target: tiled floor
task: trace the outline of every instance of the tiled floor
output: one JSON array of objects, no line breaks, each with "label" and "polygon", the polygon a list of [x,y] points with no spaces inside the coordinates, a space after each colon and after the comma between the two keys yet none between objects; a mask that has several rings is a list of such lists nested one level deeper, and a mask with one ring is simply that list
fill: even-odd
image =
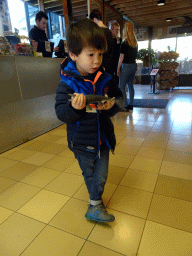
[{"label": "tiled floor", "polygon": [[148,94],[151,86],[143,86],[135,85],[136,98],[170,98],[166,109],[156,109],[134,108],[133,113],[118,113],[113,119],[117,140],[116,154],[110,156],[109,175],[104,194],[104,201],[109,211],[115,215],[116,219],[112,224],[101,224],[88,221],[84,217],[88,204],[88,195],[80,169],[73,155],[67,148],[65,124],[41,136],[4,153],[0,155],[0,255],[13,256],[107,256],[192,256],[192,131],[192,91],[185,90],[163,91],[159,94]]}]

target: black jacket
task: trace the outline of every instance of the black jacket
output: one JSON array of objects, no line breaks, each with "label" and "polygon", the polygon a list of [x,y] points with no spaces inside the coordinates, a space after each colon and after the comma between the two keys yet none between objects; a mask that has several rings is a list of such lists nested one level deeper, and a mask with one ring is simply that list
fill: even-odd
[{"label": "black jacket", "polygon": [[[111,109],[107,110],[98,111],[94,112],[96,113],[86,112],[86,108],[79,110],[74,109],[71,104],[69,94],[73,94],[74,92],[88,94],[93,94],[93,82],[98,72],[92,75],[87,76],[86,78],[81,76],[76,69],[75,63],[68,58],[62,63],[61,76],[62,80],[59,84],[56,94],[56,101],[55,108],[58,119],[66,123],[67,125],[67,133],[68,145],[71,150],[75,153],[81,154],[85,154],[88,156],[93,155],[93,153],[96,158],[99,154],[100,144],[100,140],[108,145],[111,150],[114,151],[116,143],[113,124],[110,118],[114,115],[119,111],[119,107],[116,103]],[[101,69],[99,71],[100,76],[95,83],[95,94],[102,95],[106,94],[110,97],[114,97],[118,98],[122,97],[122,94],[112,77]]]}]

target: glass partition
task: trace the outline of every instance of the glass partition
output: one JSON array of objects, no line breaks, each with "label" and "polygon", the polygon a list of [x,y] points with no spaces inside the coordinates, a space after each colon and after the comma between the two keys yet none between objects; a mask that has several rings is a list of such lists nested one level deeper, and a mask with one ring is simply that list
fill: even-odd
[{"label": "glass partition", "polygon": [[13,32],[15,32],[15,31],[20,35],[28,36],[28,32],[27,28],[25,12],[24,6],[24,2],[21,0],[8,0],[8,2],[12,27]]},{"label": "glass partition", "polygon": [[29,20],[29,31],[32,27],[33,28],[34,25],[36,25],[35,18],[36,13],[39,11],[38,7],[33,6],[29,4],[26,6],[28,6],[28,10]]},{"label": "glass partition", "polygon": [[175,51],[176,49],[176,37],[172,38],[160,39],[152,40],[151,47],[153,50],[158,51],[162,51],[160,52],[167,51],[170,49],[171,51]]}]

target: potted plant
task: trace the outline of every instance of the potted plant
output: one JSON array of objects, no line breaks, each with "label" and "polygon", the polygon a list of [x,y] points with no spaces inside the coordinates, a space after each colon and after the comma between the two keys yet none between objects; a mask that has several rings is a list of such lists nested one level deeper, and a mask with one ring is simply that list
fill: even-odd
[{"label": "potted plant", "polygon": [[156,54],[154,50],[149,48],[145,49],[140,49],[138,52],[137,58],[138,60],[142,60],[143,62],[143,67],[147,67],[155,63],[155,54]]}]

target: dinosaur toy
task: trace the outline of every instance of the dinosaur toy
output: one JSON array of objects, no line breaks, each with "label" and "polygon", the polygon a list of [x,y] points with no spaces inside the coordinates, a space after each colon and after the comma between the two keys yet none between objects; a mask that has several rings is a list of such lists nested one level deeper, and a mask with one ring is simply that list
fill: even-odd
[{"label": "dinosaur toy", "polygon": [[[89,95],[85,95],[86,101],[86,107],[90,110],[91,110],[91,106],[90,108],[89,104],[98,103],[98,105],[101,105],[107,101],[111,101],[115,102],[115,99],[112,98],[99,95],[91,94],[87,94]],[[68,101],[72,101],[70,100],[72,99],[78,94],[69,94],[70,97],[71,95],[71,99]]]}]

